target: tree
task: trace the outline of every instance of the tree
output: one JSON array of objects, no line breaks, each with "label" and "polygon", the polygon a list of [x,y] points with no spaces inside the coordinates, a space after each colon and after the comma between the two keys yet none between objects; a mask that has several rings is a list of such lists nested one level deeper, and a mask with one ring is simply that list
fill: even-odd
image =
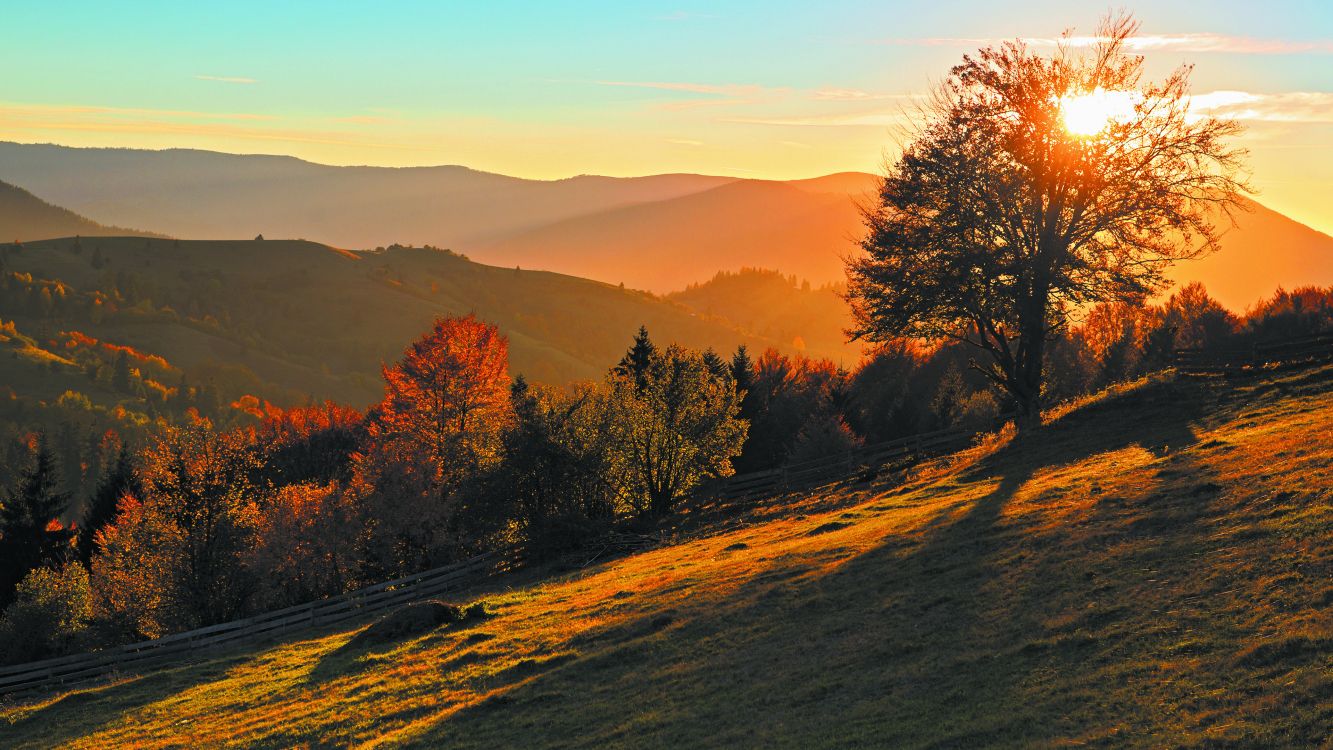
[{"label": "tree", "polygon": [[849,294],[855,317],[852,336],[880,342],[900,336],[966,341],[988,355],[976,367],[1008,394],[1020,412],[1020,430],[1039,425],[1045,344],[1080,306],[1107,300],[1136,300],[1164,286],[1163,272],[1173,261],[1217,249],[1218,217],[1230,217],[1245,186],[1236,174],[1245,153],[1227,144],[1241,129],[1235,122],[1188,113],[1189,67],[1180,68],[1159,84],[1141,84],[1143,59],[1126,51],[1139,25],[1128,16],[1104,20],[1094,44],[1084,47],[1066,39],[1051,57],[1042,56],[1018,41],[984,49],[955,66],[926,109],[926,121],[882,182],[878,204],[866,210],[865,255],[849,261]]},{"label": "tree", "polygon": [[745,440],[747,425],[739,417],[740,396],[730,375],[721,378],[711,374],[700,355],[674,345],[652,358],[642,377],[642,385],[628,374],[613,370],[610,380],[612,407],[615,411],[612,440],[624,453],[624,459],[641,500],[638,511],[661,515],[670,510],[678,498],[706,477],[720,477],[732,474],[731,459],[739,454]]},{"label": "tree", "polygon": [[261,510],[256,531],[256,545],[247,553],[247,564],[256,574],[260,582],[262,606],[276,608],[297,604],[340,593],[358,582],[357,575],[359,560],[358,536],[363,526],[358,509],[347,494],[336,485],[297,484],[281,488]]},{"label": "tree", "polygon": [[92,559],[95,580],[103,569],[120,587],[118,595],[101,597],[105,605],[129,607],[138,612],[141,580],[153,580],[153,596],[161,601],[149,611],[129,617],[144,636],[152,634],[146,629],[184,629],[226,621],[242,614],[258,583],[243,563],[243,554],[253,545],[262,490],[250,480],[261,461],[238,436],[216,432],[205,420],[185,426],[168,428],[144,453],[141,472],[142,502],[121,502],[122,512],[113,526],[107,527],[96,537],[101,552]]},{"label": "tree", "polygon": [[733,356],[730,367],[732,376],[738,391],[748,391],[754,380],[754,365],[749,355],[745,345],[740,345]]},{"label": "tree", "polygon": [[386,387],[385,399],[373,409],[367,427],[366,447],[353,457],[353,484],[369,503],[376,539],[373,546],[386,572],[408,572],[444,561],[466,548],[456,532],[464,485],[499,458],[500,437],[508,419],[507,341],[495,327],[471,316],[439,318],[430,332],[409,346],[400,362],[383,370]]},{"label": "tree", "polygon": [[141,496],[142,490],[132,457],[127,447],[122,444],[112,465],[101,478],[91,499],[80,530],[79,545],[80,558],[87,566],[95,550],[97,534],[115,520],[121,500],[127,496]]},{"label": "tree", "polygon": [[646,384],[647,373],[652,364],[657,352],[656,346],[651,342],[646,326],[641,325],[634,338],[633,344],[613,370],[619,376],[631,378],[637,388],[641,390]]},{"label": "tree", "polygon": [[59,489],[56,462],[45,439],[39,439],[31,467],[21,475],[17,486],[0,507],[0,603],[8,602],[17,584],[33,569],[42,565],[62,561],[69,554],[73,533],[59,522],[60,515],[67,509],[69,496]]},{"label": "tree", "polygon": [[7,663],[19,663],[59,656],[74,652],[84,645],[89,634],[91,615],[88,572],[80,563],[72,562],[58,568],[35,567],[17,586],[15,600],[0,617],[0,659]]}]

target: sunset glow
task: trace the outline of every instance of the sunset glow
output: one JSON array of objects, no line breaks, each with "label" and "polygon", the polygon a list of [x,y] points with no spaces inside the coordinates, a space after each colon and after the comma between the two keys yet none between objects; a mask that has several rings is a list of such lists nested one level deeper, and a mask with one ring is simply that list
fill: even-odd
[{"label": "sunset glow", "polygon": [[1099,87],[1090,93],[1063,98],[1060,103],[1060,111],[1064,127],[1072,134],[1079,136],[1093,136],[1105,130],[1113,121],[1125,119],[1134,113],[1134,93],[1126,91],[1107,91]]}]

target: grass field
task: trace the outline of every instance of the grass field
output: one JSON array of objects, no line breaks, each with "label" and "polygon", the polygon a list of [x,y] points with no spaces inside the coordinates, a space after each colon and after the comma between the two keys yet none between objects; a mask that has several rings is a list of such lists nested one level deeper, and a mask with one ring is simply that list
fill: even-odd
[{"label": "grass field", "polygon": [[1333,367],[1235,383],[1192,383],[1160,378],[1123,386],[1053,416],[1048,430],[1020,444],[1000,438],[921,469],[907,481],[841,486],[737,509],[698,508],[676,543],[510,588],[476,593],[497,616],[469,627],[449,626],[392,644],[349,645],[359,628],[330,632],[0,709],[0,745],[7,747],[408,746],[471,747],[1320,747],[1333,737]]}]

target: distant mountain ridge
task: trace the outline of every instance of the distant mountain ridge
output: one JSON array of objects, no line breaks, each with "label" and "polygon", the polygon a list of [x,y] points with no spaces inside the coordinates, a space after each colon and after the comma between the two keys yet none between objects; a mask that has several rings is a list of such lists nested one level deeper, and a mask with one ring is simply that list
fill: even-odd
[{"label": "distant mountain ridge", "polygon": [[[97,221],[143,227],[188,238],[275,236],[301,237],[343,247],[368,248],[397,243],[448,247],[486,264],[555,271],[666,294],[709,279],[717,272],[752,267],[777,269],[820,285],[844,280],[843,258],[856,253],[863,229],[859,206],[874,203],[877,177],[863,173],[840,173],[802,180],[779,181],[682,174],[623,178],[585,176],[549,181],[519,179],[455,166],[399,168],[324,166],[285,156],[248,156],[186,150],[85,149],[0,142],[0,180],[8,180]],[[1220,254],[1180,264],[1170,275],[1178,282],[1201,281],[1226,305],[1240,311],[1282,286],[1333,285],[1333,238],[1251,201],[1251,211],[1238,215],[1238,227],[1224,235]]]}]

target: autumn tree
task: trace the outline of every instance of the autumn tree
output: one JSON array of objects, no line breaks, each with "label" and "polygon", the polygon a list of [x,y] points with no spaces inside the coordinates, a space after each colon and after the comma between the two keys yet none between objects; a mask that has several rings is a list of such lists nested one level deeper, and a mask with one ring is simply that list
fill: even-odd
[{"label": "autumn tree", "polygon": [[710,371],[701,355],[674,345],[652,356],[640,379],[633,374],[613,370],[610,380],[615,444],[623,451],[630,478],[638,492],[640,511],[660,515],[670,510],[678,499],[705,478],[731,475],[731,459],[739,455],[746,436],[747,424],[739,418],[740,396],[729,373],[719,376]]},{"label": "autumn tree", "polygon": [[168,428],[144,454],[141,472],[142,497],[133,502],[122,501],[116,523],[103,529],[95,539],[100,551],[93,558],[95,604],[112,619],[127,622],[137,634],[145,635],[223,622],[242,615],[258,583],[244,564],[244,555],[253,546],[262,491],[251,479],[260,460],[237,435],[216,432],[206,420],[185,426]]},{"label": "autumn tree", "polygon": [[299,484],[282,487],[260,510],[255,531],[255,545],[246,555],[247,565],[258,578],[260,603],[267,607],[284,607],[340,593],[359,583],[360,553],[360,532],[365,527],[359,508],[352,498],[337,484]]},{"label": "autumn tree", "polygon": [[380,566],[391,572],[416,570],[449,558],[466,546],[457,533],[465,484],[499,458],[500,437],[508,418],[507,341],[495,327],[471,316],[438,318],[430,332],[409,346],[400,362],[383,370],[387,390],[383,401],[373,410],[367,426],[366,447],[353,458],[354,486],[369,503]]},{"label": "autumn tree", "polygon": [[505,459],[493,489],[512,503],[511,511],[523,540],[542,550],[575,546],[607,528],[625,508],[631,486],[623,457],[614,441],[615,427],[609,389],[591,384],[579,384],[567,389],[530,386],[519,378],[510,393],[515,420],[505,437]]},{"label": "autumn tree", "polygon": [[1163,271],[1174,261],[1217,249],[1219,217],[1229,217],[1244,186],[1236,174],[1244,153],[1228,144],[1239,131],[1238,124],[1189,112],[1189,67],[1180,68],[1158,84],[1142,82],[1143,59],[1127,51],[1139,24],[1124,15],[1104,20],[1092,44],[1083,47],[1067,36],[1052,56],[1043,56],[1019,41],[986,48],[954,67],[925,109],[924,123],[881,183],[878,203],[866,209],[865,255],[849,262],[849,296],[856,316],[851,335],[879,343],[901,336],[965,341],[986,355],[975,367],[1006,392],[1020,411],[1020,430],[1039,425],[1046,343],[1080,307],[1103,300],[1137,300],[1164,286]]}]

